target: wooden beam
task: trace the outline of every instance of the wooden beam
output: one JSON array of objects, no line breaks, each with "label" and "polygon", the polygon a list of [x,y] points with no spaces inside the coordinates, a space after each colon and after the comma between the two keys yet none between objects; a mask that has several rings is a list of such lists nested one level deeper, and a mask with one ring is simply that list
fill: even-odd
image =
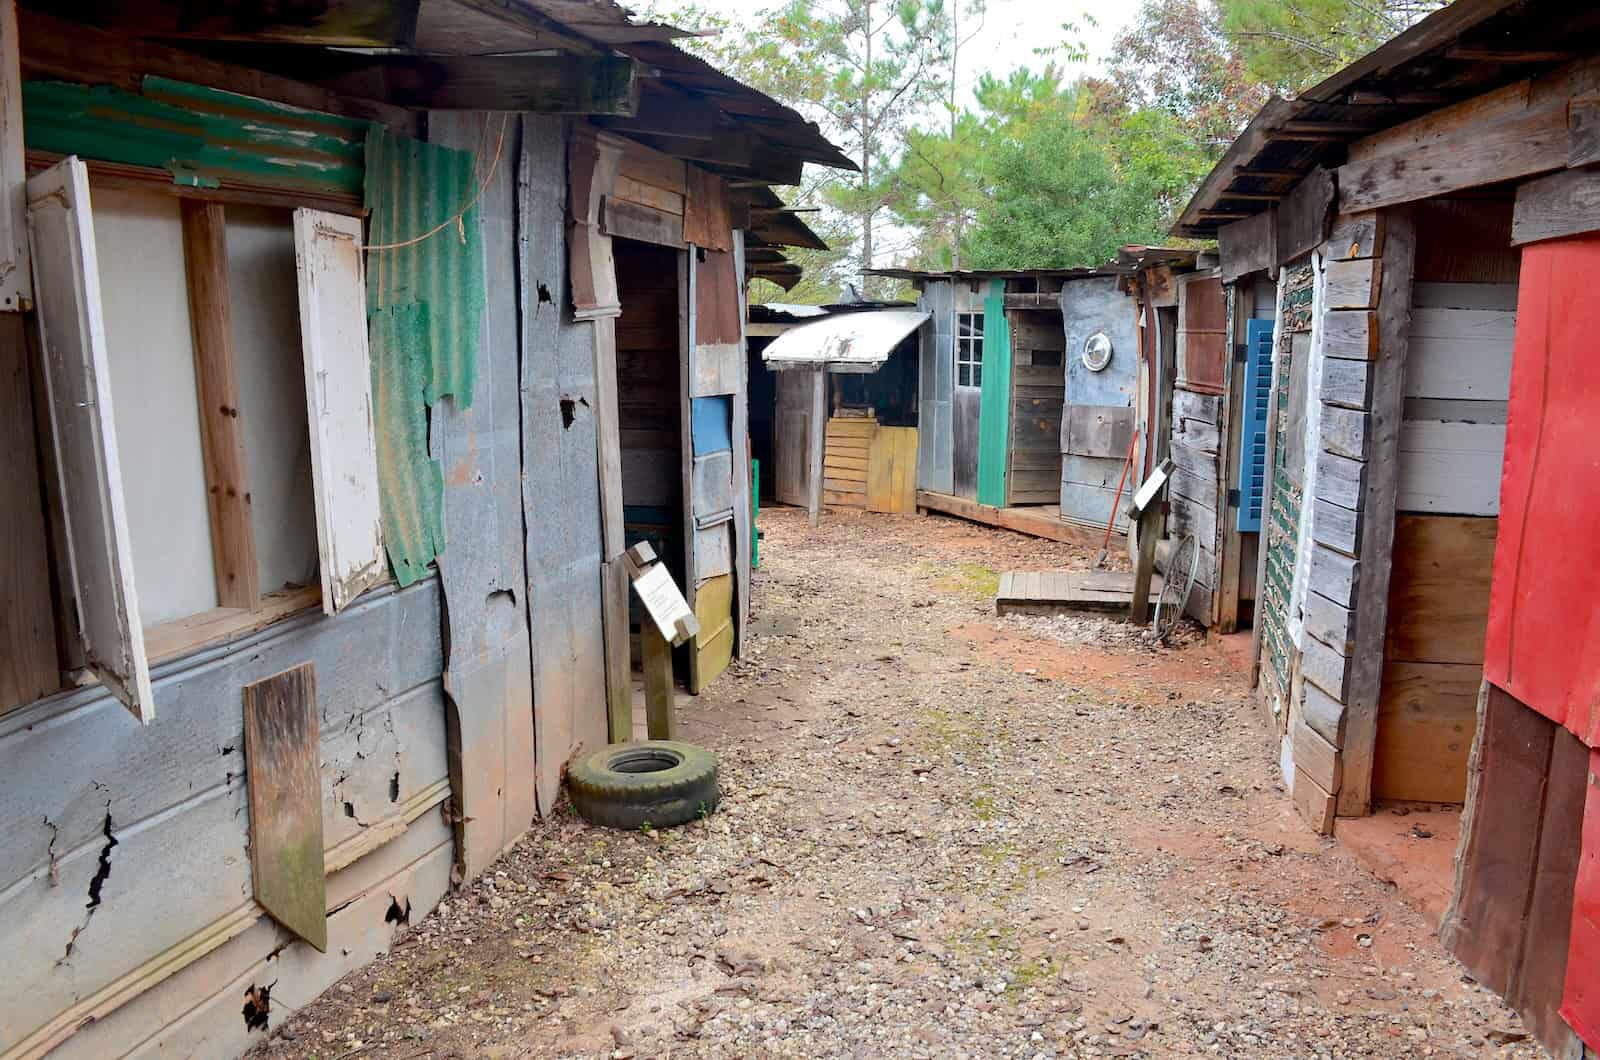
[{"label": "wooden beam", "polygon": [[1600,171],[1593,169],[1570,169],[1522,184],[1517,188],[1512,228],[1512,244],[1518,246],[1533,242],[1600,231]]},{"label": "wooden beam", "polygon": [[1404,405],[1403,383],[1409,336],[1416,228],[1410,210],[1387,210],[1384,219],[1385,235],[1377,311],[1378,352],[1372,368],[1371,405],[1368,417],[1367,465],[1360,497],[1361,524],[1353,638],[1348,685],[1342,787],[1338,794],[1338,813],[1343,816],[1361,816],[1369,813],[1387,628],[1389,579],[1398,489],[1399,441]]},{"label": "wooden beam", "polygon": [[637,110],[640,90],[639,65],[627,56],[560,53],[507,56],[400,56],[376,58],[330,76],[313,78],[330,90],[414,108],[519,111],[555,114],[632,116]]},{"label": "wooden beam", "polygon": [[671,647],[651,619],[647,615],[640,624],[640,650],[646,697],[647,736],[652,740],[675,740],[675,728],[673,716],[674,690]]},{"label": "wooden beam", "polygon": [[1567,92],[1554,85],[1524,81],[1427,115],[1354,144],[1350,150],[1350,161],[1338,169],[1339,211],[1356,212],[1439,196],[1448,193],[1567,167],[1569,155]]},{"label": "wooden beam", "polygon": [[1153,501],[1140,514],[1137,526],[1138,552],[1135,566],[1130,618],[1133,625],[1144,625],[1149,621],[1150,613],[1149,592],[1154,570],[1157,543],[1161,532],[1163,502],[1158,499]]},{"label": "wooden beam", "polygon": [[636,113],[630,117],[610,116],[595,119],[601,127],[623,135],[660,135],[699,140],[711,140],[719,134],[720,109],[703,100],[654,86],[656,82],[645,82]]},{"label": "wooden beam", "polygon": [[[395,3],[390,0],[321,0],[311,5],[266,5],[223,3],[198,7],[175,0],[160,0],[132,5],[92,4],[93,18],[100,28],[127,37],[161,39],[196,39],[206,41],[274,42],[331,47],[410,47],[414,42],[418,18],[419,2]],[[68,11],[77,5],[63,4]]]},{"label": "wooden beam", "polygon": [[6,531],[0,538],[0,713],[46,696],[61,686],[45,518],[41,503],[42,492],[24,317],[19,313],[0,313],[0,439],[7,457],[0,464],[0,506],[5,512]]},{"label": "wooden beam", "polygon": [[1280,264],[1292,261],[1314,250],[1324,242],[1328,233],[1335,195],[1334,177],[1328,170],[1318,167],[1307,174],[1277,210],[1278,230],[1277,250]]},{"label": "wooden beam", "polygon": [[1553,64],[1566,62],[1576,57],[1574,52],[1567,50],[1500,49],[1489,47],[1456,46],[1446,50],[1445,56],[1450,59],[1466,61],[1479,61],[1501,63],[1534,63]]},{"label": "wooden beam", "polygon": [[826,371],[820,368],[813,371],[808,461],[808,521],[810,526],[817,527],[819,520],[823,487],[824,453],[828,411],[826,401]]},{"label": "wooden beam", "polygon": [[18,11],[23,76],[110,85],[140,94],[145,75],[161,76],[304,108],[379,122],[399,132],[416,135],[418,124],[416,114],[402,108],[365,99],[348,98],[314,84],[251,69],[142,40],[97,29],[24,8]]},{"label": "wooden beam", "polygon": [[1242,569],[1242,534],[1238,527],[1239,500],[1230,487],[1239,477],[1245,365],[1233,353],[1243,347],[1248,320],[1253,316],[1254,293],[1251,287],[1229,283],[1225,285],[1228,353],[1224,363],[1223,397],[1219,404],[1218,435],[1222,450],[1218,455],[1218,502],[1217,520],[1221,543],[1217,558],[1216,589],[1213,595],[1216,627],[1220,633],[1229,634],[1237,631]]},{"label": "wooden beam", "polygon": [[1280,179],[1299,180],[1306,176],[1308,170],[1273,169],[1261,168],[1240,165],[1232,167],[1232,172],[1238,177],[1249,177],[1265,179]]},{"label": "wooden beam", "polygon": [[188,299],[195,363],[195,374],[218,606],[254,610],[260,606],[259,574],[252,520],[252,508],[238,372],[233,341],[229,289],[224,207],[218,202],[187,199],[180,201]]},{"label": "wooden beam", "polygon": [[1274,272],[1279,259],[1277,248],[1277,219],[1275,209],[1270,208],[1261,213],[1222,227],[1217,234],[1223,283],[1232,285],[1245,276],[1258,271]]},{"label": "wooden beam", "polygon": [[600,229],[605,235],[681,249],[685,246],[683,217],[610,196],[603,198]]}]

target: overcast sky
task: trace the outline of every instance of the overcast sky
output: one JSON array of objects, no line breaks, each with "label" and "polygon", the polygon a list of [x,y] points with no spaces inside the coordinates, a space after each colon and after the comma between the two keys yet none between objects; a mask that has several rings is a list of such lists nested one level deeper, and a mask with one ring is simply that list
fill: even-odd
[{"label": "overcast sky", "polygon": [[[1020,66],[1041,66],[1046,60],[1034,54],[1035,48],[1060,44],[1069,38],[1061,24],[1072,21],[1076,27],[1076,36],[1087,45],[1091,54],[1087,65],[1069,67],[1067,76],[1101,69],[1113,38],[1132,18],[1136,4],[1087,3],[1082,0],[989,0],[987,13],[978,36],[963,48],[960,75],[966,102],[971,103],[970,87],[983,72],[1002,77]],[[740,18],[771,5],[742,0],[700,0],[704,6]],[[1096,24],[1090,25],[1086,13],[1093,10]],[[963,25],[963,38],[969,34]]]}]

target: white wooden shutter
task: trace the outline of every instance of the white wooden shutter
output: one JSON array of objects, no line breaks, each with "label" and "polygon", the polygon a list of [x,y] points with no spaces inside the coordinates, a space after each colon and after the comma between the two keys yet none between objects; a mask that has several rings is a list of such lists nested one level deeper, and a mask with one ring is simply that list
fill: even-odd
[{"label": "white wooden shutter", "polygon": [[385,570],[380,511],[377,454],[372,403],[359,218],[299,208],[294,218],[301,323],[318,528],[324,611],[335,615],[367,588],[383,579]]},{"label": "white wooden shutter", "polygon": [[26,181],[27,221],[54,455],[60,490],[67,567],[64,580],[71,593],[78,635],[88,668],[142,722],[153,718],[154,706],[135,589],[132,553],[119,467],[95,243],[86,166],[73,156]]}]

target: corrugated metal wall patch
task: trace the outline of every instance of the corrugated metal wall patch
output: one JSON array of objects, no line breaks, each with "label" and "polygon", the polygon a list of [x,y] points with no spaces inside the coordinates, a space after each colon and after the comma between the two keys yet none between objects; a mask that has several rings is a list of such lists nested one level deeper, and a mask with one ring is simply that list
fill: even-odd
[{"label": "corrugated metal wall patch", "polygon": [[23,86],[25,144],[28,149],[164,170],[171,172],[175,183],[215,188],[225,179],[324,194],[353,195],[362,189],[364,144],[368,123],[157,77],[145,77],[140,95],[112,87],[49,81],[27,81]]}]

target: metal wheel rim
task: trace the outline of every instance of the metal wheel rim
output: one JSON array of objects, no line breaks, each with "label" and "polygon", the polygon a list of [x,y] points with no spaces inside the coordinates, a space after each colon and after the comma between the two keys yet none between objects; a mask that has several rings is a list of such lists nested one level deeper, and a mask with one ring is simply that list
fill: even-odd
[{"label": "metal wheel rim", "polygon": [[[1197,576],[1199,557],[1199,549],[1193,536],[1186,534],[1180,541],[1168,563],[1155,615],[1155,626],[1158,637],[1164,641],[1176,627],[1183,614]],[[1177,589],[1181,585],[1181,594]]]}]

